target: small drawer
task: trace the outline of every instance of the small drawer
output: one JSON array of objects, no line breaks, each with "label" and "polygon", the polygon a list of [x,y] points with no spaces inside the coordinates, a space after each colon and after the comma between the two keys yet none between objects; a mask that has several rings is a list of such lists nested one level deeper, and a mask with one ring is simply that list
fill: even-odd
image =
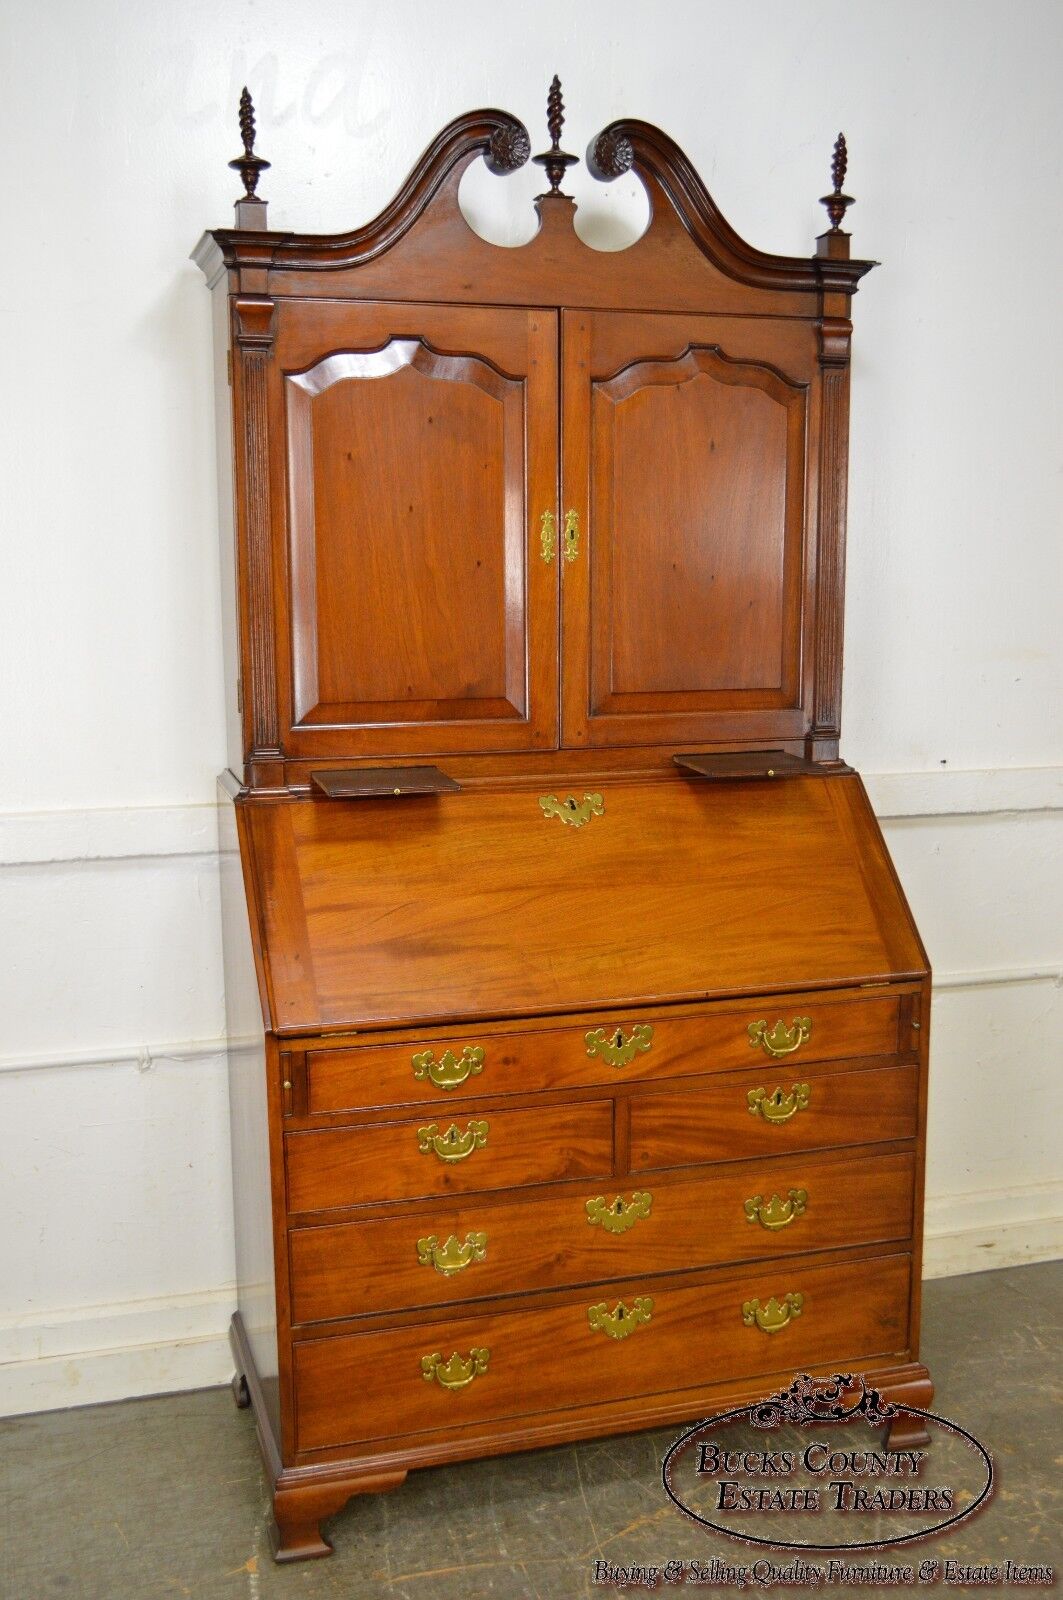
[{"label": "small drawer", "polygon": [[294,1346],[298,1452],[311,1452],[374,1440],[448,1430],[577,1407],[603,1406],[640,1396],[706,1389],[726,1374],[732,1382],[829,1363],[856,1370],[875,1357],[905,1354],[908,1340],[910,1256],[895,1255],[813,1267],[797,1261],[754,1265],[692,1286],[675,1287],[637,1280],[561,1296],[547,1307],[492,1315],[456,1316],[389,1331],[296,1342]]},{"label": "small drawer", "polygon": [[735,1159],[784,1151],[915,1138],[918,1102],[917,1070],[913,1065],[840,1072],[807,1071],[774,1063],[768,1071],[763,1068],[702,1086],[693,1092],[650,1094],[631,1098],[630,1169],[635,1172]]},{"label": "small drawer", "polygon": [[898,1047],[899,1002],[894,995],[864,1000],[803,1002],[774,998],[699,1016],[657,1017],[650,1013],[609,1016],[585,1025],[502,1033],[473,1029],[459,1036],[421,1039],[401,1044],[307,1050],[307,1109],[311,1114],[403,1103],[443,1104],[456,1096],[520,1093],[735,1070],[758,1061],[768,1066],[896,1054]]},{"label": "small drawer", "polygon": [[382,1201],[507,1188],[610,1173],[613,1161],[612,1106],[608,1101],[471,1115],[429,1117],[341,1129],[288,1134],[286,1151],[289,1211],[296,1213]]},{"label": "small drawer", "polygon": [[565,1196],[498,1201],[486,1195],[458,1202],[448,1199],[432,1209],[398,1218],[293,1229],[289,1241],[293,1321],[303,1323],[453,1303],[458,1301],[758,1259],[770,1260],[812,1250],[908,1241],[912,1227],[915,1159],[910,1152],[839,1154],[797,1155],[722,1166],[696,1178],[637,1184],[612,1180],[598,1188],[574,1186]]}]

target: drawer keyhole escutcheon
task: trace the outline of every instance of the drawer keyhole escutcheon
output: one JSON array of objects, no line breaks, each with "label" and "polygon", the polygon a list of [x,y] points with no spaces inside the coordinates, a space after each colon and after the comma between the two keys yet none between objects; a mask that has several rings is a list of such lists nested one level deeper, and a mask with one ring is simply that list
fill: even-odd
[{"label": "drawer keyhole escutcheon", "polygon": [[801,1314],[804,1297],[799,1293],[790,1292],[784,1295],[781,1300],[773,1296],[763,1305],[757,1297],[744,1302],[742,1308],[742,1320],[746,1327],[756,1327],[766,1334],[773,1334],[785,1328],[793,1318]]},{"label": "drawer keyhole escutcheon", "polygon": [[487,1120],[471,1119],[468,1124],[465,1133],[460,1133],[456,1123],[452,1123],[444,1135],[440,1133],[438,1124],[432,1123],[417,1130],[418,1147],[422,1154],[434,1153],[442,1162],[451,1163],[466,1159],[477,1149],[483,1148],[487,1141],[489,1126]]},{"label": "drawer keyhole escutcheon", "polygon": [[446,1362],[439,1352],[421,1357],[421,1369],[423,1378],[428,1382],[437,1382],[443,1389],[458,1390],[466,1387],[487,1371],[491,1351],[486,1348],[472,1348],[467,1358],[462,1358],[456,1350]]},{"label": "drawer keyhole escutcheon", "polygon": [[414,1077],[420,1081],[429,1080],[437,1089],[448,1090],[460,1086],[471,1076],[477,1075],[482,1071],[485,1058],[484,1048],[477,1046],[466,1046],[462,1051],[461,1058],[457,1058],[450,1049],[445,1050],[440,1060],[436,1063],[432,1049],[416,1053],[411,1058]]},{"label": "drawer keyhole escutcheon", "polygon": [[482,1232],[468,1232],[463,1244],[453,1233],[441,1247],[438,1236],[429,1236],[417,1240],[417,1258],[420,1265],[433,1268],[440,1274],[446,1277],[453,1276],[471,1264],[483,1262],[486,1257],[487,1235]]},{"label": "drawer keyhole escutcheon", "polygon": [[636,1222],[649,1216],[652,1203],[652,1195],[647,1192],[634,1192],[629,1203],[618,1195],[610,1205],[600,1196],[586,1202],[587,1219],[590,1225],[600,1225],[605,1232],[614,1235],[623,1234],[633,1227]]},{"label": "drawer keyhole escutcheon", "polygon": [[634,1058],[636,1053],[649,1051],[653,1038],[653,1027],[647,1024],[635,1024],[629,1037],[625,1040],[622,1028],[618,1027],[607,1034],[605,1030],[601,1028],[587,1032],[585,1036],[587,1057],[599,1057],[612,1067],[627,1066]]},{"label": "drawer keyhole escutcheon", "polygon": [[808,1199],[807,1190],[792,1187],[788,1192],[788,1198],[784,1200],[775,1192],[767,1203],[760,1194],[745,1200],[744,1209],[748,1222],[752,1224],[759,1222],[762,1227],[769,1231],[777,1231],[789,1225],[806,1212]]},{"label": "drawer keyhole escutcheon", "polygon": [[794,1018],[791,1026],[787,1027],[781,1017],[769,1031],[766,1021],[762,1020],[749,1024],[747,1029],[751,1048],[761,1046],[766,1054],[775,1058],[792,1054],[811,1038],[812,1020],[807,1017]]},{"label": "drawer keyhole escutcheon", "polygon": [[788,1095],[779,1086],[770,1094],[762,1087],[749,1091],[747,1097],[748,1110],[755,1118],[758,1114],[769,1123],[782,1123],[788,1121],[799,1111],[807,1109],[810,1103],[811,1089],[808,1083],[795,1083]]},{"label": "drawer keyhole escutcheon", "polygon": [[593,1330],[602,1332],[612,1339],[617,1340],[625,1339],[637,1329],[651,1320],[654,1302],[651,1297],[639,1297],[634,1299],[630,1308],[620,1301],[610,1313],[607,1302],[599,1303],[588,1308],[588,1318],[590,1326]]},{"label": "drawer keyhole escutcheon", "polygon": [[573,795],[569,795],[563,800],[559,800],[556,795],[544,795],[539,797],[538,802],[545,818],[558,817],[562,822],[577,828],[583,827],[594,817],[604,815],[604,798],[600,792],[584,793],[582,801],[578,801]]}]

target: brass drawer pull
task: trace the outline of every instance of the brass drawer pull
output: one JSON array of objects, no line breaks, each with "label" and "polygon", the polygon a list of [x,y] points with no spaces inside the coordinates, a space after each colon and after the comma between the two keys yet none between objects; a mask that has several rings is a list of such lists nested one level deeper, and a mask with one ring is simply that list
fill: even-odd
[{"label": "brass drawer pull", "polygon": [[577,801],[573,795],[568,795],[563,801],[559,801],[556,795],[541,795],[538,802],[546,819],[556,815],[565,823],[577,828],[583,827],[595,816],[604,815],[604,800],[601,793],[585,793],[582,801]]},{"label": "brass drawer pull", "polygon": [[556,544],[556,520],[553,511],[547,510],[542,513],[540,538],[541,542],[541,558],[545,564],[552,564],[554,559]]},{"label": "brass drawer pull", "polygon": [[429,1236],[417,1240],[417,1257],[419,1264],[433,1268],[446,1278],[454,1275],[473,1263],[483,1262],[486,1256],[487,1234],[482,1232],[468,1232],[464,1243],[459,1242],[457,1236],[452,1234],[441,1247],[437,1236]]},{"label": "brass drawer pull", "polygon": [[780,1018],[769,1031],[766,1021],[762,1020],[749,1024],[747,1030],[751,1047],[761,1046],[767,1055],[778,1058],[794,1052],[810,1039],[812,1028],[811,1018],[806,1017],[793,1018],[793,1024],[788,1028]]},{"label": "brass drawer pull", "polygon": [[470,1352],[468,1358],[464,1359],[455,1351],[446,1363],[439,1352],[422,1357],[421,1363],[422,1377],[429,1383],[434,1381],[447,1390],[458,1390],[467,1386],[487,1371],[490,1353],[488,1348],[473,1348]]},{"label": "brass drawer pull", "polygon": [[744,1325],[751,1328],[755,1326],[768,1335],[784,1329],[793,1318],[801,1314],[804,1296],[799,1293],[788,1293],[780,1300],[772,1296],[764,1306],[756,1297],[743,1303],[742,1318]]},{"label": "brass drawer pull", "polygon": [[799,1111],[807,1109],[810,1103],[811,1089],[808,1083],[795,1083],[788,1095],[779,1086],[769,1095],[763,1087],[748,1092],[747,1101],[750,1114],[755,1117],[759,1114],[766,1122],[778,1124],[788,1121]]},{"label": "brass drawer pull", "polygon": [[773,1194],[770,1201],[765,1202],[762,1196],[758,1195],[746,1200],[743,1208],[750,1224],[759,1222],[762,1227],[769,1231],[777,1231],[785,1227],[804,1214],[807,1208],[807,1190],[794,1188],[788,1191],[789,1198],[784,1200],[777,1194]]},{"label": "brass drawer pull", "polygon": [[600,1196],[586,1202],[587,1219],[590,1225],[600,1225],[608,1234],[619,1235],[631,1229],[638,1220],[646,1218],[650,1215],[652,1196],[649,1192],[637,1192],[632,1194],[630,1202],[625,1202],[619,1194],[611,1205]]},{"label": "brass drawer pull", "polygon": [[629,1309],[621,1300],[610,1313],[605,1302],[588,1307],[588,1320],[593,1330],[602,1332],[614,1340],[624,1340],[641,1325],[648,1323],[651,1319],[654,1302],[650,1297],[636,1297]]},{"label": "brass drawer pull", "polygon": [[563,535],[564,551],[564,557],[566,561],[571,563],[577,559],[579,551],[579,513],[575,510],[569,510],[565,515]]},{"label": "brass drawer pull", "polygon": [[460,1086],[471,1076],[478,1075],[482,1070],[486,1054],[482,1047],[465,1046],[459,1060],[450,1049],[445,1050],[439,1062],[435,1062],[433,1050],[428,1050],[413,1054],[411,1059],[414,1078],[420,1081],[429,1080],[437,1089],[448,1090]]},{"label": "brass drawer pull", "polygon": [[585,1036],[587,1057],[599,1056],[611,1067],[627,1066],[638,1052],[647,1052],[651,1048],[653,1037],[653,1027],[647,1024],[635,1024],[628,1040],[624,1039],[623,1031],[619,1026],[608,1034],[601,1028],[587,1032]]},{"label": "brass drawer pull", "polygon": [[460,1133],[456,1123],[452,1123],[446,1134],[440,1134],[438,1124],[434,1123],[417,1129],[418,1149],[425,1154],[434,1153],[442,1162],[451,1163],[466,1159],[476,1149],[482,1148],[486,1145],[489,1128],[487,1120],[474,1119],[469,1121],[465,1134]]}]

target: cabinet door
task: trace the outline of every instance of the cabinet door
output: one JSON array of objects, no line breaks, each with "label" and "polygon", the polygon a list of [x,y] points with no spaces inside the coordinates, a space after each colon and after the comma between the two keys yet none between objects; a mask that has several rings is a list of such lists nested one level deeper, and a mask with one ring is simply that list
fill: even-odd
[{"label": "cabinet door", "polygon": [[278,681],[283,750],[290,756],[409,755],[462,750],[514,750],[552,746],[557,734],[557,565],[540,559],[541,514],[557,512],[557,328],[555,312],[400,304],[290,301],[278,305],[270,436],[283,442],[271,465],[275,561],[284,575],[278,589],[280,655]]},{"label": "cabinet door", "polygon": [[562,513],[577,518],[579,549],[567,549],[563,573],[563,740],[566,745],[793,739],[805,733],[802,636],[808,622],[802,602],[811,546],[806,540],[808,401],[817,377],[814,337],[808,324],[676,315],[570,312],[564,313]]}]

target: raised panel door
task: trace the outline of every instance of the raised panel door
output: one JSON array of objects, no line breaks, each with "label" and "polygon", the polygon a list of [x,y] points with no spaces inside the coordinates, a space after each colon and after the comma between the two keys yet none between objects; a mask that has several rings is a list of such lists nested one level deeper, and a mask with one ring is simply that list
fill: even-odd
[{"label": "raised panel door", "polygon": [[[563,739],[566,744],[625,744],[680,740],[798,738],[806,729],[802,683],[809,401],[816,370],[810,333],[804,326],[772,330],[769,361],[763,330],[751,320],[616,313],[564,313],[562,507],[580,532],[563,572]],[[786,371],[778,363],[780,349],[789,356]]]},{"label": "raised panel door", "polygon": [[284,753],[329,756],[536,748],[556,743],[557,576],[537,555],[542,513],[556,509],[556,315],[551,311],[299,302],[279,306],[273,402],[283,459],[274,460],[274,528],[284,532],[279,605],[288,609],[280,633],[289,655],[279,666]]}]

